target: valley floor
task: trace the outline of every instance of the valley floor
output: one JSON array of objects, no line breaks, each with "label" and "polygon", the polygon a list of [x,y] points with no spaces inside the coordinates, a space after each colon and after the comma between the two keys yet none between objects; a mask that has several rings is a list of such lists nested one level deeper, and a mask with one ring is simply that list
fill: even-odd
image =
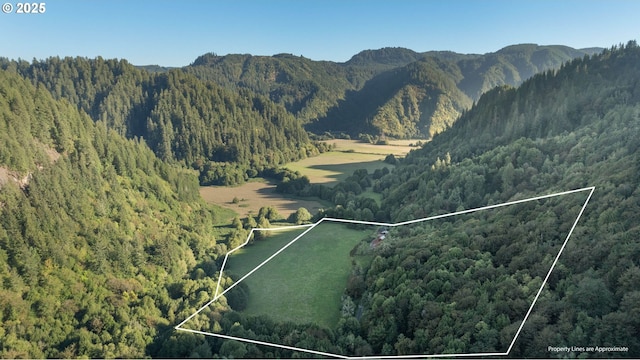
[{"label": "valley floor", "polygon": [[[312,323],[331,328],[335,326],[340,317],[341,300],[351,269],[351,249],[362,240],[370,237],[375,228],[368,227],[364,230],[349,229],[345,224],[331,223],[321,223],[303,236],[244,280],[249,289],[249,300],[245,313],[249,315],[267,315],[279,321],[292,321],[296,323]],[[228,269],[239,279],[303,232],[306,228],[278,232],[264,240],[255,242],[229,258]]]},{"label": "valley floor", "polygon": [[[328,152],[285,165],[289,170],[297,171],[307,176],[312,184],[334,185],[348,177],[357,169],[367,169],[370,173],[384,167],[390,168],[394,166],[383,161],[386,155],[405,156],[419,140],[391,140],[389,145],[375,145],[353,140],[337,139],[326,141],[336,146],[334,151]],[[304,207],[312,213],[332,205],[324,201],[283,195],[275,192],[276,184],[266,179],[258,179],[238,186],[204,186],[200,188],[200,193],[205,201],[234,211],[242,217],[257,213],[261,207],[272,206],[284,217],[288,216],[299,208]],[[378,194],[369,194],[375,198],[379,200]]]},{"label": "valley floor", "polygon": [[[329,205],[319,200],[302,199],[283,195],[275,192],[276,185],[266,180],[261,181],[253,181],[237,186],[230,187],[226,186],[206,186],[200,187],[200,194],[205,201],[234,211],[242,217],[248,216],[250,214],[257,214],[261,207],[272,206],[285,218],[296,211],[299,207],[304,207],[312,213]],[[239,200],[234,204],[234,198]]]}]

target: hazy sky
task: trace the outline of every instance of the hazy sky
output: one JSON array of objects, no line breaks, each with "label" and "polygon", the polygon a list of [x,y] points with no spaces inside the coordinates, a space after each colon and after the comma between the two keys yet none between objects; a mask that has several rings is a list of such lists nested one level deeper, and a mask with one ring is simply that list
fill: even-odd
[{"label": "hazy sky", "polygon": [[317,60],[346,61],[361,50],[388,47],[405,47],[417,51],[450,50],[462,53],[488,53],[516,43],[559,44],[577,48],[592,47],[606,47],[633,39],[640,40],[640,1],[631,0],[349,0],[99,0],[52,0],[44,1],[46,11],[42,14],[16,14],[16,1],[8,1],[14,6],[11,13],[0,13],[0,57],[31,59],[42,59],[52,56],[77,56],[113,58],[124,58],[137,65],[156,64],[167,66],[182,66],[190,64],[198,56],[208,52],[224,55],[230,53],[247,53],[258,55],[290,53]]}]

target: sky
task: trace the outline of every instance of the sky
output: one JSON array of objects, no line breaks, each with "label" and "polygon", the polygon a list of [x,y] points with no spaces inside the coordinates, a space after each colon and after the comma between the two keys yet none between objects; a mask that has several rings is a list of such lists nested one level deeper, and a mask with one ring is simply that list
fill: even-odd
[{"label": "sky", "polygon": [[496,51],[508,45],[527,43],[546,45],[567,45],[575,48],[607,47],[632,40],[640,40],[640,1],[634,0],[318,0],[40,0],[44,5],[45,13],[17,14],[17,1],[3,0],[5,5],[13,4],[11,13],[0,12],[0,57],[29,60],[69,56],[123,58],[136,65],[187,66],[200,55],[211,52],[221,55],[233,53],[264,55],[288,53],[318,60],[344,62],[362,50],[390,47],[404,47],[417,51],[442,50],[482,54]]}]

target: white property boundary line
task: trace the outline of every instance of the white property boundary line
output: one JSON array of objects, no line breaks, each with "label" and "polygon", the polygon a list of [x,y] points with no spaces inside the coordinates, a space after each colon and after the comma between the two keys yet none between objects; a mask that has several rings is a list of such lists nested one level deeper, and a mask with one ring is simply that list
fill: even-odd
[{"label": "white property boundary line", "polygon": [[[420,358],[453,357],[505,356],[510,353],[522,329],[541,293],[566,245],[593,194],[595,186],[583,188],[497,204],[419,219],[392,224],[388,223],[341,219],[325,217],[313,224],[272,228],[253,228],[244,243],[226,254],[221,268],[214,298],[199,309],[175,327],[176,330],[233,340],[303,352],[330,357],[349,359],[397,359]],[[464,214],[538,200],[586,191],[590,191],[578,215],[566,237],[535,297],[506,352],[453,354],[425,355],[379,356],[351,357],[278,344],[201,331],[184,328],[182,326],[242,281],[260,268],[318,225],[325,221],[394,227]],[[226,289],[220,294],[220,283],[229,255],[246,245],[255,231],[272,231],[296,229],[297,228],[308,228],[252,270]]]}]

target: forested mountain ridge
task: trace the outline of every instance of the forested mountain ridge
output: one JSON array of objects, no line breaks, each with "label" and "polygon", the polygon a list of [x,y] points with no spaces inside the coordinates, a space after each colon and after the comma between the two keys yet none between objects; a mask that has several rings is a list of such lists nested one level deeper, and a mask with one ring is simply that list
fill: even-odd
[{"label": "forested mountain ridge", "polygon": [[456,152],[450,152],[454,161],[512,142],[522,137],[533,139],[550,137],[573,131],[601,120],[602,115],[613,106],[626,106],[634,104],[640,95],[637,65],[634,61],[636,50],[635,42],[631,41],[626,45],[617,46],[590,57],[578,58],[563,64],[559,70],[549,70],[534,76],[516,88],[509,86],[497,87],[484,94],[476,104],[462,115],[450,130],[438,135],[433,141],[416,151],[411,152],[407,157],[407,163],[411,163],[420,158],[435,162],[437,156],[442,157],[445,152],[452,149],[450,143],[455,143]]},{"label": "forested mountain ridge", "polygon": [[189,66],[183,68],[185,72],[192,73],[202,79],[213,81],[230,88],[235,89],[244,88],[268,97],[274,102],[284,105],[290,113],[303,123],[308,122],[322,114],[336,102],[339,96],[347,90],[357,89],[359,83],[364,82],[367,78],[361,79],[361,74],[328,61],[314,61],[309,59],[288,54],[282,54],[271,56],[235,55],[220,56],[210,53],[199,57]]},{"label": "forested mountain ridge", "polygon": [[[533,44],[522,44],[507,47],[496,52],[482,55],[437,51],[420,53],[404,48],[387,48],[363,51],[344,63],[317,61],[286,54],[271,56],[232,55],[218,56],[212,53],[201,56],[184,69],[203,79],[214,81],[231,88],[248,88],[284,106],[312,131],[317,133],[330,132],[348,132],[352,137],[363,131],[373,135],[388,135],[396,137],[408,137],[415,136],[430,137],[453,122],[463,108],[470,106],[469,99],[461,100],[461,92],[474,101],[485,91],[499,85],[517,85],[537,72],[558,68],[563,62],[594,53],[596,49],[578,50],[563,46],[541,46]],[[423,67],[429,57],[448,65],[440,67],[451,80],[422,78],[419,82],[415,77],[403,75],[412,68]],[[433,84],[446,84],[451,81],[456,84],[455,89],[434,87]]]},{"label": "forested mountain ridge", "polygon": [[283,107],[245,89],[234,91],[197,78],[178,69],[152,74],[137,68],[125,61],[79,58],[51,59],[31,63],[2,60],[0,68],[13,69],[36,85],[42,84],[58,99],[65,99],[87,113],[96,121],[102,121],[123,136],[143,138],[154,152],[164,161],[178,161],[199,170],[201,184],[232,184],[241,182],[265,169],[318,153],[318,148],[310,142],[303,128]]},{"label": "forested mountain ridge", "polygon": [[459,85],[461,90],[475,101],[485,92],[497,86],[505,85],[516,86],[532,76],[543,71],[559,68],[563,63],[573,59],[595,54],[603,50],[602,48],[574,49],[570,47],[557,45],[547,46],[542,46],[534,44],[519,44],[505,47],[496,52],[473,58],[463,58],[455,62],[464,76]]},{"label": "forested mountain ridge", "polygon": [[414,137],[430,137],[450,126],[457,117],[472,104],[471,99],[458,88],[457,83],[464,77],[454,63],[430,57],[426,57],[401,67],[386,71],[369,80],[361,90],[348,93],[344,101],[340,101],[339,106],[329,111],[327,115],[306,127],[312,131],[319,132],[326,128],[343,131],[353,135],[360,133],[388,136],[397,138]]},{"label": "forested mountain ridge", "polygon": [[398,67],[401,67],[421,59],[424,55],[409,49],[398,47],[387,47],[375,50],[364,50],[355,55],[344,64],[349,66],[370,67],[378,71],[383,70],[387,70]]},{"label": "forested mountain ridge", "polygon": [[[637,335],[640,273],[637,215],[640,211],[640,159],[637,139],[640,135],[640,47],[633,41],[592,56],[573,60],[556,71],[548,71],[535,76],[517,88],[503,87],[488,92],[448,130],[436,136],[421,149],[410,153],[393,172],[376,181],[374,188],[383,194],[382,207],[390,211],[392,223],[595,185],[595,192],[510,355],[519,357],[542,357],[557,356],[546,351],[549,344],[603,344],[629,347],[626,353],[611,353],[607,356],[639,356],[640,348]],[[458,280],[479,271],[504,277],[502,283],[518,289],[505,298],[506,303],[517,305],[524,294],[523,289],[539,286],[541,278],[531,274],[529,281],[503,272],[534,268],[549,261],[543,257],[547,245],[539,239],[564,239],[570,214],[577,214],[575,205],[558,203],[523,221],[506,214],[486,231],[477,233],[472,219],[456,223],[456,229],[425,227],[391,235],[404,237],[370,268],[361,271],[367,287],[358,291],[371,296],[372,316],[364,316],[370,345],[390,354],[436,352],[505,351],[518,324],[518,316],[500,305],[483,300],[482,294],[492,288],[489,282],[464,289],[466,285]],[[441,253],[447,260],[451,275],[429,274],[416,270],[433,261],[429,254]],[[426,307],[430,313],[447,317],[451,327],[441,327],[415,314]],[[450,259],[456,246],[477,263],[466,265]],[[455,298],[458,305],[453,309],[425,299],[432,297]],[[403,279],[380,286],[374,280],[379,278]],[[502,312],[508,317],[490,319],[481,315]],[[394,306],[379,308],[374,304],[404,304],[401,312]],[[494,231],[515,232],[507,237],[495,237]],[[387,328],[387,338],[370,330]],[[441,233],[451,239],[450,243],[440,242]],[[425,278],[426,287],[412,285]],[[468,270],[454,275],[459,267]],[[475,313],[476,307],[483,309],[481,314]],[[487,258],[494,262],[486,267]]]},{"label": "forested mountain ridge", "polygon": [[[42,84],[34,86],[13,70],[0,70],[0,167],[21,175],[30,174],[28,182],[18,184],[10,180],[0,184],[0,358],[64,358],[87,357],[96,358],[160,356],[165,337],[173,332],[173,325],[193,312],[215,289],[216,258],[227,251],[224,243],[217,244],[210,232],[216,218],[213,211],[199,198],[197,177],[194,172],[162,161],[139,139],[126,140],[101,121],[95,122],[66,100],[55,100]],[[55,162],[46,152],[57,154]]]},{"label": "forested mountain ridge", "polygon": [[231,184],[241,182],[265,169],[317,153],[320,149],[309,141],[302,125],[316,132],[349,132],[353,137],[362,132],[395,137],[430,137],[448,127],[476,96],[494,85],[519,83],[524,77],[546,68],[559,66],[560,62],[584,52],[563,47],[528,45],[516,45],[492,54],[466,55],[444,52],[417,53],[407,49],[393,48],[365,51],[342,64],[283,54],[270,57],[245,55],[229,55],[222,57],[211,54],[202,55],[190,66],[179,69],[148,67],[149,71],[137,68],[124,60],[73,58],[52,58],[31,63],[2,59],[0,67],[15,70],[36,84],[42,84],[57,98],[65,98],[96,120],[101,120],[123,136],[143,138],[157,155],[165,160],[175,160],[199,170],[201,184]]}]

